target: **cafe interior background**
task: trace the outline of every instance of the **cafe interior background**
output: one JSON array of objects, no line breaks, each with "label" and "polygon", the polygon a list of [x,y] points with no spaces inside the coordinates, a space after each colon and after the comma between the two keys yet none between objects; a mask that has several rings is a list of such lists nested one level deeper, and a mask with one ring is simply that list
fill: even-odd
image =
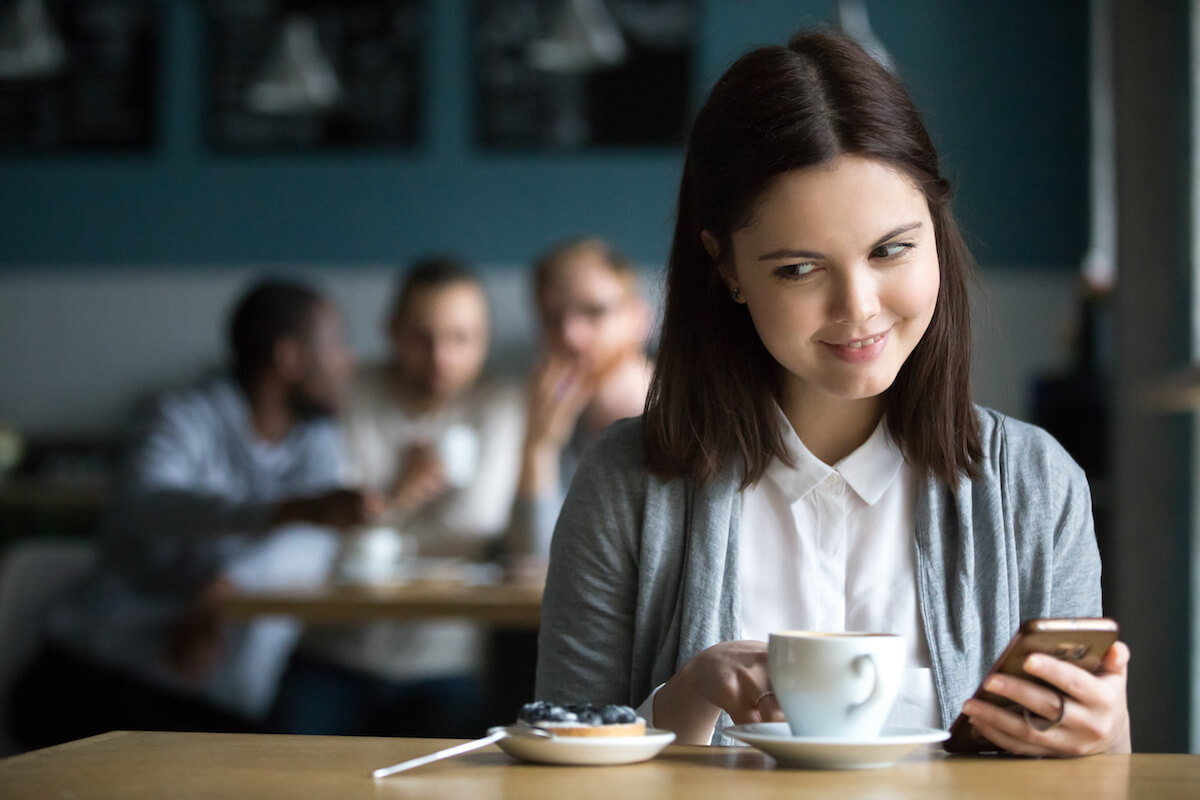
[{"label": "cafe interior background", "polygon": [[378,323],[398,266],[431,251],[454,251],[480,267],[495,306],[492,369],[517,373],[529,366],[535,343],[526,270],[532,257],[554,240],[585,233],[607,238],[637,261],[655,298],[667,252],[686,123],[718,73],[749,46],[781,42],[802,24],[834,23],[878,49],[912,88],[958,190],[957,211],[980,265],[974,336],[976,401],[1051,429],[1088,471],[1105,567],[1105,612],[1117,618],[1134,653],[1129,692],[1136,750],[1200,752],[1200,445],[1189,366],[1200,353],[1200,323],[1194,298],[1200,257],[1197,192],[1200,2],[1181,0],[831,2],[824,0],[99,0],[8,0],[0,12],[0,546],[28,536],[91,536],[118,434],[134,402],[220,363],[223,315],[235,295],[254,274],[287,272],[316,280],[347,310],[353,344],[365,359],[383,355]]}]

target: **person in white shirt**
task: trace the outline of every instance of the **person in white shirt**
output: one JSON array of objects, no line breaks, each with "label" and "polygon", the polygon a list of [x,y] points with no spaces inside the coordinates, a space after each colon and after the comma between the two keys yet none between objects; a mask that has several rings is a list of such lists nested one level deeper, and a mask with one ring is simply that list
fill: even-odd
[{"label": "person in white shirt", "polygon": [[1024,668],[1046,684],[1004,677],[988,688],[1024,708],[1014,711],[969,698],[1023,618],[1100,616],[1100,570],[1086,477],[1048,433],[972,404],[969,393],[969,254],[957,230],[938,156],[904,87],[860,47],[840,34],[799,33],[784,47],[759,48],[743,56],[719,79],[689,133],[656,367],[644,417],[616,424],[598,439],[580,465],[554,530],[539,644],[537,697],[546,701],[640,704],[641,714],[685,743],[722,742],[722,725],[784,720],[768,678],[766,634],[781,629],[901,633],[907,641],[909,672],[890,724],[946,727],[961,710],[991,742],[1021,755],[1071,756],[1130,750],[1126,688],[1129,649],[1120,642],[1107,651],[1096,675],[1057,659],[1031,659]]},{"label": "person in white shirt", "polygon": [[[384,325],[391,353],[387,363],[358,375],[341,421],[347,448],[347,481],[381,491],[388,505],[377,523],[394,528],[415,544],[418,557],[474,562],[493,557],[508,520],[516,485],[524,407],[519,385],[481,377],[489,342],[489,313],[483,286],[464,264],[449,257],[435,257],[416,263],[405,275]],[[298,733],[435,736],[473,736],[481,732],[484,695],[480,674],[484,646],[479,628],[465,621],[379,623],[353,628],[313,628],[308,631],[284,681],[274,715],[278,729]]]}]

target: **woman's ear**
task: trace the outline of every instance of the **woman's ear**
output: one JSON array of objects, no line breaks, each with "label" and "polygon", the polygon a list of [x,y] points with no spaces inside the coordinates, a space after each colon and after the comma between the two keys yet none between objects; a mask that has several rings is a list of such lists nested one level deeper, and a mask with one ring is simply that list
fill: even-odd
[{"label": "woman's ear", "polygon": [[707,230],[702,230],[700,236],[704,248],[716,266],[718,275],[731,291],[736,287],[736,273],[728,259],[723,259],[719,240]]}]

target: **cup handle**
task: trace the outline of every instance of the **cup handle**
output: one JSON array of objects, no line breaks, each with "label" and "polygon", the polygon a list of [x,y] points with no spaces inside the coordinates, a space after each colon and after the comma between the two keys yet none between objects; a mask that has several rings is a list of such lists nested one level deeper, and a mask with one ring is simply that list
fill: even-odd
[{"label": "cup handle", "polygon": [[878,666],[872,654],[862,654],[851,661],[852,669],[860,675],[868,664],[872,674],[872,687],[866,698],[859,702],[850,706],[847,712],[848,717],[852,719],[862,714],[875,705],[880,696],[881,688]]}]

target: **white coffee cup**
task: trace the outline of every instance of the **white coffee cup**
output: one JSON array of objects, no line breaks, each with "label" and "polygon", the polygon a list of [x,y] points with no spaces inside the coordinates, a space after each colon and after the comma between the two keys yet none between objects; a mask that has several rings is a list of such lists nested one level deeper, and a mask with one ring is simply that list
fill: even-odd
[{"label": "white coffee cup", "polygon": [[447,483],[451,488],[464,488],[470,484],[477,472],[479,452],[479,438],[475,431],[467,425],[457,424],[448,426],[436,442],[437,455],[442,463]]},{"label": "white coffee cup", "polygon": [[361,527],[345,535],[341,554],[337,564],[336,575],[340,580],[351,583],[371,584],[387,582],[396,578],[404,559],[415,555],[415,541],[394,528],[385,526]]},{"label": "white coffee cup", "polygon": [[895,701],[904,674],[905,658],[905,639],[893,634],[786,631],[769,634],[768,667],[772,688],[794,736],[868,740],[878,736]]}]

